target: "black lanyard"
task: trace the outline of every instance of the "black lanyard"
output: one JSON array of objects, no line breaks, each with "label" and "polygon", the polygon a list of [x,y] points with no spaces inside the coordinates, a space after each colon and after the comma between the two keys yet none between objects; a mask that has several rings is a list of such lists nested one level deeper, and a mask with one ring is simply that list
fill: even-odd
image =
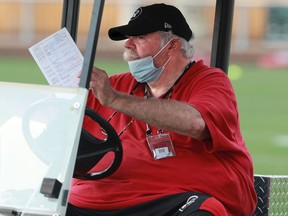
[{"label": "black lanyard", "polygon": [[[175,87],[180,80],[183,76],[189,69],[191,66],[195,64],[195,61],[191,62],[185,67],[185,68],[183,72],[178,78],[169,90],[163,95],[162,99],[168,98],[166,99],[169,100],[170,100],[172,96],[172,92]],[[152,135],[152,131],[149,125],[146,122],[146,136],[150,136]],[[149,94],[148,89],[146,84],[145,87],[144,98],[149,98]],[[162,133],[164,131],[161,129],[157,129],[158,133]]]},{"label": "black lanyard", "polygon": [[183,72],[178,78],[169,90],[164,94],[162,98],[164,99],[168,96],[169,96],[168,99],[170,99],[172,95],[172,92],[175,87],[180,80],[189,69],[191,66],[195,64],[195,61],[191,62],[190,62],[185,68]]},{"label": "black lanyard", "polygon": [[[164,94],[162,98],[164,99],[168,96],[167,100],[171,99],[172,95],[172,92],[176,85],[183,76],[188,70],[195,62],[195,61],[191,62],[185,67],[185,68],[183,72],[180,76],[175,82],[171,88]],[[130,122],[118,133],[118,136],[122,135],[123,132],[134,122],[135,118],[132,118]],[[133,95],[134,92],[141,83],[137,82],[135,86],[132,89],[129,94],[132,95]],[[151,130],[148,124],[146,122],[146,134],[148,134],[150,135],[152,131]],[[117,111],[114,111],[111,116],[106,120],[109,122],[110,122],[112,118],[116,115]],[[148,90],[145,83],[145,87],[144,98],[148,98]],[[106,134],[104,130],[102,128],[100,129],[103,134]],[[159,129],[158,128],[158,132],[160,132],[163,130]]]}]

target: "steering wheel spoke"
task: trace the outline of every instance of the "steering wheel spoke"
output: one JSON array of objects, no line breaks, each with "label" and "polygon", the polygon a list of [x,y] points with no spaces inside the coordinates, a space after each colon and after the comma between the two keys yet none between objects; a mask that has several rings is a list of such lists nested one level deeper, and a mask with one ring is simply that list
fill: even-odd
[{"label": "steering wheel spoke", "polygon": [[[121,142],[117,134],[112,126],[101,116],[90,108],[86,107],[85,114],[87,116],[97,123],[105,130],[107,134],[107,138],[104,140],[99,139],[93,136],[93,135],[83,128],[82,129],[76,161],[74,172],[74,178],[84,179],[91,180],[95,180],[107,177],[116,171],[120,165],[122,160],[122,155],[123,155]],[[89,172],[105,155],[110,152],[114,152],[114,159],[111,165],[107,168],[102,171],[96,172]]]}]

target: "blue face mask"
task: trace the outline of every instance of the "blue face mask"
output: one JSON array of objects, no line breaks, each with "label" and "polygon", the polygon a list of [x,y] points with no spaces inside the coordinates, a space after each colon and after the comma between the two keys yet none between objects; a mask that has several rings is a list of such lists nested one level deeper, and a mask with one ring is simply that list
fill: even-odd
[{"label": "blue face mask", "polygon": [[172,56],[170,56],[170,57],[162,67],[156,68],[154,65],[153,59],[167,46],[172,39],[166,43],[166,45],[162,47],[159,51],[154,57],[150,56],[143,58],[130,61],[128,61],[129,68],[131,73],[136,80],[141,83],[151,83],[156,81],[160,76],[164,70],[165,69],[165,65],[168,63]]}]

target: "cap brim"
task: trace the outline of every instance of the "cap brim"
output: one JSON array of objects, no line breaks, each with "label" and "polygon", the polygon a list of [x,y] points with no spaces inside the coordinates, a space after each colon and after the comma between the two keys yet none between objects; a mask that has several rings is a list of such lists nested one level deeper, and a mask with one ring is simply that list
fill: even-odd
[{"label": "cap brim", "polygon": [[126,25],[122,26],[116,27],[109,29],[108,34],[109,38],[113,40],[122,40],[127,39],[127,37],[129,30],[128,25]]},{"label": "cap brim", "polygon": [[129,25],[125,25],[117,27],[116,27],[109,29],[108,34],[109,38],[116,41],[121,40],[127,39],[129,35],[130,36],[137,36],[146,34],[151,33],[157,31],[157,28],[154,29],[153,27],[151,28],[150,26],[150,30],[144,29],[143,26],[139,25],[135,25],[127,24]]}]

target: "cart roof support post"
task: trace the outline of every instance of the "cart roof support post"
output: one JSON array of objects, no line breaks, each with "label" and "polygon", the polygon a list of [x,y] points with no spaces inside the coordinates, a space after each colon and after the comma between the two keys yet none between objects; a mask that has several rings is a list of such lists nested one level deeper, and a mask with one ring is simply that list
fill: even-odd
[{"label": "cart roof support post", "polygon": [[227,74],[228,72],[230,49],[232,29],[233,20],[234,4],[234,0],[217,0],[216,4],[214,24],[214,27],[212,43],[211,62],[211,66],[214,67],[220,68]]},{"label": "cart roof support post", "polygon": [[71,36],[76,43],[76,41],[78,26],[79,14],[80,0],[63,0],[62,18],[61,27],[62,28],[66,27]]},{"label": "cart roof support post", "polygon": [[92,15],[91,20],[86,48],[84,56],[84,60],[81,77],[80,81],[79,86],[88,89],[90,81],[92,68],[93,67],[96,51],[97,45],[100,29],[101,20],[104,6],[104,0],[95,0],[94,2]]}]

